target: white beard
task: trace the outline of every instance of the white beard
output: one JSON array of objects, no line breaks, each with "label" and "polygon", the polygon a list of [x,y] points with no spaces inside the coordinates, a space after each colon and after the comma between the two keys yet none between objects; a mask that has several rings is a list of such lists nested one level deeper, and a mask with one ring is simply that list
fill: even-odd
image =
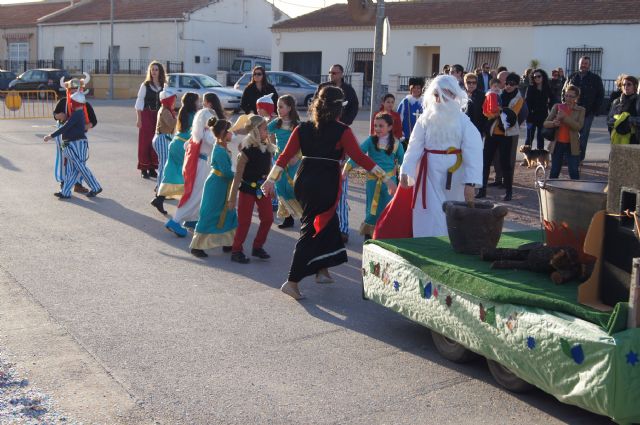
[{"label": "white beard", "polygon": [[461,143],[462,135],[462,128],[461,115],[464,115],[460,109],[460,105],[456,102],[434,103],[430,104],[426,111],[421,116],[425,128],[426,142],[426,147],[432,149],[445,150],[451,147],[459,148]]}]

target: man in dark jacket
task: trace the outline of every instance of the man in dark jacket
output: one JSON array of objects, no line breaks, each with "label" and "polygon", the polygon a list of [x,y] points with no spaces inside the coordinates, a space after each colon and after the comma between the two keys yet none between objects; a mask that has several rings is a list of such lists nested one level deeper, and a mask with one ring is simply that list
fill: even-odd
[{"label": "man in dark jacket", "polygon": [[572,74],[566,81],[563,91],[563,95],[569,85],[573,85],[580,88],[580,96],[577,104],[585,108],[585,113],[584,124],[579,133],[580,147],[580,160],[584,161],[591,126],[594,118],[598,113],[604,98],[604,89],[602,81],[600,77],[590,71],[591,62],[589,56],[582,56],[579,61],[579,71]]},{"label": "man in dark jacket", "polygon": [[340,121],[349,126],[352,124],[356,117],[359,109],[359,103],[357,95],[352,86],[344,81],[343,75],[344,71],[343,67],[339,64],[335,64],[331,68],[329,72],[330,81],[320,84],[314,95],[314,98],[318,96],[320,90],[325,86],[332,85],[341,88],[345,95],[345,99],[348,103],[344,108]]}]

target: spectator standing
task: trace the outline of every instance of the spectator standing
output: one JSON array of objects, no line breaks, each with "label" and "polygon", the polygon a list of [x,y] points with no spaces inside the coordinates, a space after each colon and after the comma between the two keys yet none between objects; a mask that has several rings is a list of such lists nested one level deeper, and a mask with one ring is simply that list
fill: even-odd
[{"label": "spectator standing", "polygon": [[551,106],[557,103],[561,102],[562,89],[564,84],[564,82],[560,77],[559,71],[557,69],[553,69],[551,73],[551,79],[549,80],[549,84],[551,92]]},{"label": "spectator standing", "polygon": [[519,87],[519,91],[522,97],[524,98],[527,90],[529,86],[533,84],[532,78],[533,68],[526,68],[521,78],[521,81]]},{"label": "spectator standing", "polygon": [[[353,122],[357,115],[359,107],[359,103],[357,95],[352,86],[344,81],[344,69],[342,65],[338,64],[334,64],[329,71],[330,81],[319,85],[318,89],[314,95],[314,99],[318,97],[322,88],[329,86],[334,86],[340,88],[343,92],[346,103],[343,107],[339,120],[345,125],[350,126]],[[337,210],[339,221],[339,226],[343,243],[347,243],[349,236],[349,221],[348,214],[349,208],[347,200],[348,194],[348,178],[342,179],[342,189],[340,199]]]},{"label": "spectator standing", "polygon": [[544,149],[544,138],[542,134],[542,130],[544,122],[549,112],[552,96],[550,87],[548,77],[545,71],[541,69],[537,69],[532,73],[533,83],[527,90],[525,100],[528,108],[527,127],[527,137],[524,145],[532,146],[533,140],[537,133],[537,149]]},{"label": "spectator standing", "polygon": [[453,77],[457,79],[459,86],[464,90],[465,90],[465,86],[463,78],[464,78],[464,69],[462,65],[458,64],[455,64],[451,66],[450,73]]},{"label": "spectator standing", "polygon": [[[640,99],[637,93],[638,87],[638,79],[632,76],[627,75],[623,75],[621,79],[622,92],[620,96],[613,101],[608,115],[607,124],[610,133],[614,144],[638,144],[638,124],[640,124],[640,119],[639,115],[640,109]],[[615,126],[616,132],[613,132]],[[621,115],[625,113],[629,115]]]},{"label": "spectator standing", "polygon": [[626,74],[620,74],[616,79],[614,85],[615,83],[615,90],[612,91],[609,98],[609,105],[612,105],[614,101],[620,97],[623,91],[623,78],[626,77]]},{"label": "spectator standing", "polygon": [[580,162],[584,161],[591,127],[595,115],[597,115],[604,98],[604,88],[601,78],[597,75],[590,71],[591,63],[591,59],[587,56],[582,56],[579,61],[579,71],[574,73],[570,76],[565,84],[565,93],[569,85],[577,86],[580,90],[580,96],[577,104],[585,108],[585,113],[584,124],[580,132]]},{"label": "spectator standing", "polygon": [[[278,96],[276,89],[269,82],[264,67],[260,66],[257,66],[253,68],[251,80],[244,90],[241,99],[241,109],[247,114],[257,114],[256,102],[260,98],[264,96],[273,94],[272,99],[275,105],[277,104]],[[221,119],[225,117],[218,117]]]},{"label": "spectator standing", "polygon": [[467,73],[464,77],[464,81],[465,87],[469,101],[465,112],[479,132],[482,138],[484,137],[486,122],[486,118],[483,113],[482,109],[485,96],[483,92],[478,87],[478,82],[480,77],[473,73]]},{"label": "spectator standing", "polygon": [[544,123],[544,127],[549,128],[556,128],[555,134],[555,138],[550,147],[552,155],[552,162],[550,174],[550,178],[558,178],[560,172],[565,158],[567,163],[570,176],[571,179],[579,179],[579,168],[580,154],[579,131],[583,125],[585,113],[585,109],[577,104],[580,94],[580,89],[575,86],[569,86],[565,87],[564,102],[553,106],[551,111]]},{"label": "spectator standing", "polygon": [[139,130],[138,145],[138,163],[137,167],[141,172],[141,177],[146,179],[157,177],[158,159],[157,155],[152,145],[152,141],[155,135],[157,120],[157,113],[161,106],[160,95],[166,81],[166,75],[162,64],[156,61],[153,61],[149,64],[145,81],[141,85],[136,99],[135,107],[137,114],[137,120],[136,124]]},{"label": "spectator standing", "polygon": [[491,79],[494,78],[491,74],[490,64],[486,63],[482,64],[481,72],[478,76],[478,80],[477,89],[484,93],[489,90],[489,84]]},{"label": "spectator standing", "polygon": [[403,131],[403,145],[406,149],[411,134],[419,116],[423,112],[422,101],[422,93],[424,85],[424,79],[413,77],[409,79],[409,94],[400,102],[397,111],[401,118]]}]

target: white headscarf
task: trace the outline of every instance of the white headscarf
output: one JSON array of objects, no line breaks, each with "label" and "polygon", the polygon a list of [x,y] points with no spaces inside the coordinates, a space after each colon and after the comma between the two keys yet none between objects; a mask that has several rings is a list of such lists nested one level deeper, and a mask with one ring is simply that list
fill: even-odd
[{"label": "white headscarf", "polygon": [[211,132],[210,131],[207,125],[208,120],[214,115],[213,109],[203,108],[196,113],[194,117],[191,134],[193,143],[200,143],[207,132]]}]

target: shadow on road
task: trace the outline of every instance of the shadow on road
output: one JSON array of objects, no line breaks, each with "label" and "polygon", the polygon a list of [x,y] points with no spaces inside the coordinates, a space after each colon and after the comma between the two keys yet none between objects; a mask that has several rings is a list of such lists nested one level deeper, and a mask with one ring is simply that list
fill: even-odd
[{"label": "shadow on road", "polygon": [[10,171],[21,172],[22,170],[14,165],[8,158],[1,156],[0,157],[0,167],[4,168]]}]

